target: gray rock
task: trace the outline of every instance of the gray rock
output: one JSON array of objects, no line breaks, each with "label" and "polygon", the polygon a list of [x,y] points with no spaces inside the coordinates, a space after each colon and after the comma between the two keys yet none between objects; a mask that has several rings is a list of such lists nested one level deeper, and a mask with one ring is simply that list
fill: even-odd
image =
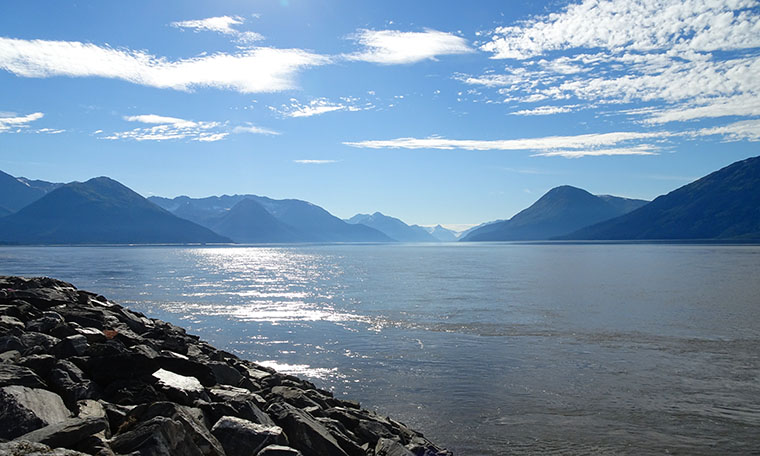
[{"label": "gray rock", "polygon": [[24,386],[32,388],[45,388],[46,384],[42,380],[34,371],[26,367],[8,363],[0,363],[0,387],[13,385]]},{"label": "gray rock", "polygon": [[169,418],[180,423],[202,453],[208,456],[224,456],[224,451],[220,443],[209,431],[205,425],[205,417],[203,412],[199,408],[188,407],[168,402],[155,402],[157,403],[142,405],[134,408],[127,416],[127,421],[133,420],[146,421],[159,416]]},{"label": "gray rock", "polygon": [[38,318],[28,321],[25,326],[27,331],[33,331],[43,333],[47,333],[59,324],[64,323],[63,317],[58,313],[50,311],[46,311]]},{"label": "gray rock", "polygon": [[110,437],[110,422],[105,408],[102,403],[91,399],[84,399],[77,402],[76,407],[77,411],[76,416],[83,419],[100,419],[105,420],[106,426],[103,432],[103,437]]},{"label": "gray rock", "polygon": [[156,386],[172,400],[184,405],[189,405],[198,399],[208,400],[203,386],[197,378],[188,376],[180,375],[164,369],[160,369],[152,374],[155,379],[157,379]]},{"label": "gray rock", "polygon": [[202,456],[202,452],[185,430],[184,426],[177,421],[164,417],[155,417],[145,422],[140,423],[132,430],[118,434],[110,442],[112,450],[120,454],[128,454],[136,452],[141,456],[165,456],[169,455]]},{"label": "gray rock", "polygon": [[21,353],[16,350],[6,351],[0,354],[0,363],[18,363],[21,357]]},{"label": "gray rock", "polygon": [[274,426],[265,426],[253,423],[249,421],[234,417],[227,416],[222,418],[212,427],[211,432],[219,441],[222,445],[227,456],[247,456],[256,455],[258,451],[271,444],[286,444],[287,440],[283,433],[282,427]]},{"label": "gray rock", "polygon": [[60,448],[53,449],[48,446],[43,444],[19,440],[13,440],[15,441],[4,442],[0,443],[0,455],[5,456],[19,456],[23,455],[28,456],[86,456],[86,454],[78,451]]},{"label": "gray rock", "polygon": [[296,388],[283,386],[274,386],[271,391],[273,395],[279,396],[287,402],[297,408],[304,409],[311,407],[322,408],[319,404],[307,396],[304,391]]},{"label": "gray rock", "polygon": [[106,341],[106,337],[104,333],[100,329],[92,327],[83,327],[74,329],[80,335],[85,337],[89,343],[101,343]]},{"label": "gray rock", "polygon": [[219,385],[208,390],[209,396],[212,400],[225,403],[233,407],[236,411],[235,416],[266,426],[274,426],[275,424],[269,416],[259,408],[267,403],[260,396],[245,389],[223,385]]},{"label": "gray rock", "polygon": [[278,425],[283,428],[293,447],[301,451],[304,456],[347,456],[346,452],[342,449],[336,440],[322,424],[306,413],[286,403],[274,403],[269,407],[268,411]]},{"label": "gray rock", "polygon": [[238,386],[243,377],[239,371],[233,367],[223,362],[210,362],[208,365],[212,371],[217,383],[227,385]]},{"label": "gray rock", "polygon": [[6,330],[12,328],[16,328],[21,330],[25,329],[25,325],[22,321],[15,317],[6,315],[0,315],[0,327],[6,328]]},{"label": "gray rock", "polygon": [[380,438],[377,443],[375,447],[375,456],[415,456],[415,454],[405,447],[400,443],[394,440],[384,438]]},{"label": "gray rock", "polygon": [[25,356],[19,360],[17,364],[30,368],[41,377],[47,377],[56,362],[56,358],[51,355],[45,355],[42,354],[38,355],[33,355]]},{"label": "gray rock", "polygon": [[94,434],[104,431],[107,425],[105,418],[78,418],[70,418],[60,423],[52,424],[30,432],[19,437],[20,440],[25,440],[40,443],[54,447],[63,447],[70,448]]},{"label": "gray rock", "polygon": [[66,337],[53,347],[52,350],[53,354],[60,358],[66,358],[76,356],[84,356],[87,352],[89,345],[85,336],[78,334]]},{"label": "gray rock", "polygon": [[86,377],[83,371],[72,362],[65,360],[58,360],[52,369],[48,377],[49,382],[53,390],[59,394],[67,405],[73,408],[76,402],[81,399],[98,399],[101,394],[98,386]]},{"label": "gray rock", "polygon": [[56,394],[46,390],[29,388],[22,386],[7,386],[0,389],[0,439],[12,439],[29,432],[51,424],[59,424],[71,416],[70,412],[65,406],[62,399]]},{"label": "gray rock", "polygon": [[24,355],[35,354],[44,354],[49,353],[54,346],[60,342],[60,339],[43,333],[31,331],[26,331],[21,337],[21,341],[27,349]]},{"label": "gray rock", "polygon": [[269,445],[261,450],[256,456],[302,456],[302,453],[296,449],[287,446],[277,445]]},{"label": "gray rock", "polygon": [[12,335],[5,335],[0,338],[0,352],[14,350],[22,352],[26,349],[26,347],[18,336]]}]

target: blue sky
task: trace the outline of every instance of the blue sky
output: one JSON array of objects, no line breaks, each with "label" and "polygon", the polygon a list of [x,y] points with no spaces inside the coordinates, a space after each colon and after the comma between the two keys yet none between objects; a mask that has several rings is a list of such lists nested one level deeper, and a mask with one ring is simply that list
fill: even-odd
[{"label": "blue sky", "polygon": [[596,0],[535,2],[383,1],[201,1],[123,2],[5,1],[0,6],[0,169],[14,175],[65,183],[106,174],[146,196],[207,195],[241,193],[310,200],[341,217],[378,210],[411,223],[457,227],[510,217],[556,185],[571,184],[599,193],[650,199],[737,160],[759,154],[760,131],[760,3],[753,0]]}]

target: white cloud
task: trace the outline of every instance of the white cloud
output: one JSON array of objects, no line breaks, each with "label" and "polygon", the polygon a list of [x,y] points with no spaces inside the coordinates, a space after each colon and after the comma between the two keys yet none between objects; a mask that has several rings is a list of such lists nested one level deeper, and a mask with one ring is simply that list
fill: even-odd
[{"label": "white cloud", "polygon": [[494,58],[525,59],[557,50],[574,49],[605,49],[617,52],[624,51],[648,52],[653,50],[672,49],[679,51],[709,52],[730,49],[743,49],[760,47],[760,18],[751,10],[759,5],[753,0],[584,0],[578,3],[571,3],[560,12],[534,18],[513,26],[499,27],[494,30],[492,40],[482,45],[481,49],[493,53]]},{"label": "white cloud", "polygon": [[174,27],[191,29],[195,31],[210,31],[228,35],[233,35],[238,41],[245,42],[250,42],[263,39],[263,36],[255,32],[247,31],[243,32],[236,30],[233,26],[242,25],[246,20],[239,16],[221,16],[197,20],[192,20],[173,22],[170,24]]},{"label": "white cloud", "polygon": [[301,164],[313,164],[317,165],[326,164],[330,164],[340,162],[337,160],[331,160],[311,159],[304,159],[300,160],[293,160],[294,163]]},{"label": "white cloud", "polygon": [[588,134],[572,136],[554,136],[534,138],[503,140],[466,140],[450,139],[439,137],[417,138],[400,138],[389,140],[374,140],[351,142],[344,142],[343,144],[359,148],[382,149],[406,149],[471,150],[500,150],[504,151],[519,150],[534,151],[534,155],[549,156],[577,157],[599,155],[652,155],[656,154],[657,147],[650,144],[640,144],[646,140],[661,140],[672,135],[667,132],[613,132],[611,133]]},{"label": "white cloud", "polygon": [[572,112],[578,105],[570,105],[566,106],[540,106],[535,108],[516,111],[509,114],[516,115],[528,116],[547,115],[551,115],[561,113],[565,113]]},{"label": "white cloud", "polygon": [[396,30],[365,30],[358,31],[352,38],[364,47],[364,51],[344,56],[349,59],[384,64],[406,64],[419,62],[425,60],[434,60],[439,56],[471,53],[475,51],[465,39],[454,34],[428,29],[423,32],[404,32]]},{"label": "white cloud", "polygon": [[694,136],[709,136],[718,135],[723,137],[727,141],[735,141],[746,140],[754,142],[760,141],[760,119],[752,119],[733,123],[723,126],[708,128],[704,128],[694,132]]},{"label": "white cloud", "polygon": [[565,150],[558,150],[542,152],[533,154],[532,156],[554,157],[575,158],[579,158],[591,156],[609,156],[632,155],[658,155],[654,146],[645,144],[639,146],[602,149]]},{"label": "white cloud", "polygon": [[0,116],[0,133],[9,131],[12,129],[26,128],[31,123],[44,117],[44,114],[40,112],[36,112],[31,114],[20,116],[13,113],[3,113]]},{"label": "white cloud", "polygon": [[255,48],[243,50],[234,54],[220,53],[173,61],[143,52],[72,41],[27,40],[0,38],[0,68],[22,77],[35,77],[39,78],[59,76],[78,77],[99,77],[119,79],[147,86],[187,91],[202,87],[208,87],[238,91],[242,93],[275,92],[295,88],[294,76],[304,68],[327,64],[330,58],[298,49]]},{"label": "white cloud", "polygon": [[152,114],[147,114],[145,115],[125,116],[124,119],[131,122],[137,122],[149,124],[171,124],[180,127],[190,127],[197,126],[197,123],[183,119]]},{"label": "white cloud", "polygon": [[[626,114],[643,123],[660,124],[733,116],[749,117],[760,115],[760,24],[760,2],[756,0],[577,0],[554,12],[494,29],[489,40],[480,44],[479,49],[492,53],[492,59],[510,59],[503,72],[490,72],[480,75],[457,74],[454,78],[468,85],[476,85],[496,90],[500,98],[488,101],[527,103],[558,101],[566,105],[574,103],[585,109],[605,104],[634,104],[635,109],[620,109],[616,114]],[[526,115],[542,113],[543,106],[519,109],[511,114]]]},{"label": "white cloud", "polygon": [[[151,114],[143,114],[122,117],[127,121],[146,124],[152,126],[132,129],[125,131],[111,133],[101,139],[114,140],[155,141],[176,140],[187,140],[203,142],[214,142],[223,140],[233,133],[238,134],[244,133],[255,134],[278,135],[278,132],[251,125],[241,125],[230,128],[227,122],[201,121],[195,121],[174,117]],[[92,134],[101,134],[103,130],[98,130]]]},{"label": "white cloud", "polygon": [[282,134],[273,130],[261,127],[250,125],[244,126],[237,126],[233,128],[232,133],[240,134],[241,133],[259,134],[268,135],[278,135]]},{"label": "white cloud", "polygon": [[65,132],[67,130],[61,129],[42,128],[40,129],[34,130],[35,133],[52,134],[60,134]]},{"label": "white cloud", "polygon": [[358,98],[350,97],[341,97],[339,101],[332,101],[325,98],[320,98],[314,99],[306,103],[302,103],[292,97],[289,104],[284,104],[279,108],[272,106],[268,107],[273,111],[287,117],[309,117],[337,111],[348,111],[353,112],[370,109],[375,106],[370,103],[362,103]]}]

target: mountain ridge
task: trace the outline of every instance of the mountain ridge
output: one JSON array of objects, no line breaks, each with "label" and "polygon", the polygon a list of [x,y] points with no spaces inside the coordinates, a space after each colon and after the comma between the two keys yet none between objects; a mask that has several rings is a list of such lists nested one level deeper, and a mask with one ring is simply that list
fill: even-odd
[{"label": "mountain ridge", "polygon": [[74,182],[60,186],[17,212],[0,219],[0,242],[27,244],[143,244],[224,243],[230,240],[194,223],[177,217],[152,203],[122,184],[107,177],[97,177],[84,182]]},{"label": "mountain ridge", "polygon": [[568,185],[563,185],[551,189],[534,203],[508,220],[488,224],[472,231],[462,238],[462,242],[546,240],[572,232],[580,228],[620,215],[629,208],[644,205],[646,201],[617,197],[608,195],[596,196],[585,190]]},{"label": "mountain ridge", "polygon": [[657,198],[648,204],[622,216],[583,228],[558,238],[569,240],[608,240],[727,239],[751,239],[760,240],[760,157],[752,157],[731,164]]}]

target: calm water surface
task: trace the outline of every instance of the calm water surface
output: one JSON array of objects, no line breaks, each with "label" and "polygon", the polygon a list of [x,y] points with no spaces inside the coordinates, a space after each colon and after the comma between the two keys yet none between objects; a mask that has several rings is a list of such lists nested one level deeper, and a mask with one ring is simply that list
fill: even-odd
[{"label": "calm water surface", "polygon": [[460,455],[543,454],[758,454],[760,435],[760,246],[487,244],[403,245],[324,245],[276,247],[0,247],[0,274],[47,275],[66,280],[152,316],[180,324],[214,344],[242,356],[301,376],[409,424]]}]

